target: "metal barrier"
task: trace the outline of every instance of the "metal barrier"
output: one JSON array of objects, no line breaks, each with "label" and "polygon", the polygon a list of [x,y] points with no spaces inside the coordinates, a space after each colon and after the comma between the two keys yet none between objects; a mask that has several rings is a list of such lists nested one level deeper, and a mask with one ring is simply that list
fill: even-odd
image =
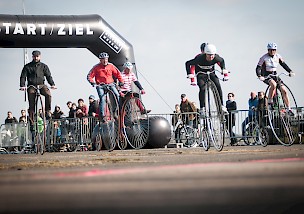
[{"label": "metal barrier", "polygon": [[47,136],[50,136],[47,140],[47,147],[49,151],[64,151],[68,150],[72,151],[79,150],[85,150],[89,149],[91,143],[92,143],[91,139],[91,135],[95,126],[98,122],[98,119],[94,117],[85,117],[81,118],[73,118],[53,119],[49,121],[47,132]]},{"label": "metal barrier", "polygon": [[10,124],[2,124],[0,128],[1,132],[0,143],[0,151],[6,153],[10,151],[15,152],[19,152],[24,148],[26,147],[29,142],[29,128],[27,124],[25,123],[14,123]]},{"label": "metal barrier", "polygon": [[[92,143],[91,136],[94,128],[98,122],[98,119],[94,117],[85,117],[81,118],[65,118],[57,120],[49,120],[47,127],[47,151],[70,151],[90,149]],[[184,146],[191,147],[195,146],[201,142],[201,138],[200,131],[203,121],[199,116],[199,112],[190,112],[188,113],[154,114],[149,114],[149,116],[160,116],[165,118],[171,125],[171,138],[170,145],[174,144],[177,147],[182,147]],[[263,126],[268,126],[268,118],[262,116],[250,117],[248,110],[236,110],[231,112],[231,114],[226,116],[226,135],[225,135],[227,142],[235,140],[247,139],[249,143],[253,143],[256,136],[254,123],[264,123]],[[2,124],[0,130],[1,130],[0,145],[0,152],[4,152],[6,153],[10,151],[17,152],[26,151],[26,149],[30,149],[32,145],[32,134],[29,125],[25,123],[17,123],[15,124]],[[296,117],[299,117],[300,121],[299,128],[300,126],[299,140],[302,141],[301,137],[304,132],[304,107],[300,107],[293,112],[296,112]]]}]

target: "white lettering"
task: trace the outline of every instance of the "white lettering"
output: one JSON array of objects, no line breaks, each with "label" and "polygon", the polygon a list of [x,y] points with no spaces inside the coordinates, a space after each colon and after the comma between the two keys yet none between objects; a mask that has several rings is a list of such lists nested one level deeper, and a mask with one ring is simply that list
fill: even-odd
[{"label": "white lettering", "polygon": [[47,24],[38,24],[39,28],[40,26],[41,31],[41,35],[45,35],[46,34],[46,30],[45,29],[47,26]]},{"label": "white lettering", "polygon": [[71,34],[72,36],[73,32],[72,24],[68,24],[69,32],[68,30],[70,36]]},{"label": "white lettering", "polygon": [[5,34],[9,34],[9,28],[11,25],[11,23],[3,23],[3,25],[5,28]]},{"label": "white lettering", "polygon": [[75,24],[76,31],[76,35],[83,35],[83,25],[81,24]]},{"label": "white lettering", "polygon": [[57,24],[57,27],[59,27],[58,34],[59,35],[66,35],[66,33],[64,29],[65,28],[65,24]]},{"label": "white lettering", "polygon": [[89,24],[86,24],[86,29],[87,35],[93,35],[94,32],[90,30],[90,28]]},{"label": "white lettering", "polygon": [[[53,35],[53,29],[55,34],[57,30],[57,35],[71,35],[69,36],[75,35],[79,36],[86,35],[94,35],[94,31],[90,29],[90,25],[88,24],[57,24],[57,26],[58,30],[53,28],[55,24],[51,24],[51,29],[48,29],[48,25],[44,23],[40,24],[28,23],[9,23],[3,22],[2,25],[5,29],[0,29],[3,32],[7,35],[11,33],[15,35],[21,34],[22,35],[26,34],[27,35],[46,35],[46,30],[51,30],[50,35]],[[110,35],[106,34],[107,35],[103,35],[104,39],[105,40],[111,45],[113,45],[119,41],[115,41],[115,39],[110,37]]]},{"label": "white lettering", "polygon": [[27,24],[27,35],[36,35],[36,25],[34,24]]},{"label": "white lettering", "polygon": [[16,23],[15,28],[13,34],[24,34],[24,31],[21,24],[20,23]]}]

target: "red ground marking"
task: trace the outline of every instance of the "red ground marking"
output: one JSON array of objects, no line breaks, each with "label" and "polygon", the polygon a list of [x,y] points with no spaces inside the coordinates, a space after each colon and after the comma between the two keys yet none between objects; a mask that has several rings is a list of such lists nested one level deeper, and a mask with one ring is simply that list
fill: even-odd
[{"label": "red ground marking", "polygon": [[88,177],[99,176],[112,175],[127,174],[131,173],[144,172],[148,170],[154,170],[171,169],[186,168],[201,167],[211,165],[225,165],[232,164],[253,163],[262,163],[283,162],[289,162],[300,161],[304,161],[304,158],[285,158],[281,159],[271,159],[255,160],[251,160],[243,162],[222,162],[200,163],[191,164],[169,165],[164,165],[153,167],[139,168],[119,169],[115,169],[103,170],[99,169],[91,170],[83,172],[69,172],[55,173],[54,176],[63,178],[64,177]]}]

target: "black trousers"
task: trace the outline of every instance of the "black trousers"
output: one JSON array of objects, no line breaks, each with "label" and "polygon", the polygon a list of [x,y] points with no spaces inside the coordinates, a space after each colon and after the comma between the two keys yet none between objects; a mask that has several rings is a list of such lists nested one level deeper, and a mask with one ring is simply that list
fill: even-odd
[{"label": "black trousers", "polygon": [[[208,78],[207,75],[203,74],[199,75],[198,75],[197,79],[197,83],[199,87],[199,94],[200,108],[205,107],[205,87],[206,79]],[[210,78],[211,80],[215,85],[219,94],[220,99],[222,106],[223,104],[223,99],[221,86],[218,78],[214,73],[210,74]]]}]

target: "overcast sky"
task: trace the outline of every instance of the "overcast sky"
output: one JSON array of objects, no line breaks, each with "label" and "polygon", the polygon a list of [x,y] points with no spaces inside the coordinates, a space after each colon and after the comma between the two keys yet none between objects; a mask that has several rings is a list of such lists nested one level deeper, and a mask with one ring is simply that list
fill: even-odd
[{"label": "overcast sky", "polygon": [[[24,0],[26,15],[76,15],[97,14],[104,18],[116,31],[132,44],[139,73],[138,77],[147,94],[142,97],[147,109],[151,109],[153,113],[171,113],[175,104],[180,102],[180,93],[186,93],[189,99],[198,102],[198,87],[190,86],[190,81],[186,79],[185,62],[199,53],[199,47],[202,42],[207,42],[215,44],[219,53],[225,60],[227,69],[231,71],[230,80],[222,84],[225,102],[228,92],[235,92],[238,109],[247,109],[247,102],[251,91],[265,90],[266,86],[256,78],[255,73],[256,64],[261,56],[267,52],[266,48],[267,42],[276,42],[278,46],[278,51],[283,57],[288,65],[297,75],[293,78],[284,77],[284,81],[290,86],[298,102],[298,106],[304,106],[303,98],[304,62],[304,44],[303,15],[304,3],[300,0],[287,1],[279,0],[168,0],[132,0],[128,1],[122,0],[109,1],[101,0],[51,0]],[[87,83],[86,76],[88,72],[99,61],[88,49],[68,49],[40,49],[42,53],[42,61],[48,65],[58,89],[53,92],[52,112],[56,104],[60,105],[66,114],[68,110],[65,104],[68,100],[75,102],[82,97],[88,105],[88,95],[93,94],[97,96],[96,90]],[[21,108],[28,108],[24,100],[24,93],[19,91],[19,79],[23,64],[23,49],[17,48],[13,49],[1,48],[0,53],[1,66],[0,93],[1,102],[0,109],[0,120],[4,122],[8,109],[15,115],[19,119]],[[0,14],[22,14],[22,0],[0,0]],[[27,50],[30,54],[34,48]]]}]

